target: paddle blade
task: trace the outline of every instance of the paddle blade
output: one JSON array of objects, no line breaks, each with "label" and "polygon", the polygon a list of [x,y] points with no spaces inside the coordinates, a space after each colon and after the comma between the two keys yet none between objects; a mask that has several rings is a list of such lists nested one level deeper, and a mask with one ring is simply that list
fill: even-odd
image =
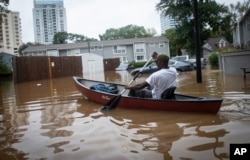
[{"label": "paddle blade", "polygon": [[121,94],[117,96],[112,99],[105,105],[101,108],[101,111],[108,111],[116,108],[120,100],[121,96]]}]

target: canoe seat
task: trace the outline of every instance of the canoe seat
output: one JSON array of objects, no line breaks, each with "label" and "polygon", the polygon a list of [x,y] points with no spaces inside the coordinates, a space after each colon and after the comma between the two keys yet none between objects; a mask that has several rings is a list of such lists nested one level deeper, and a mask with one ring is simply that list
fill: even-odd
[{"label": "canoe seat", "polygon": [[161,98],[164,99],[175,99],[175,94],[174,94],[176,87],[174,86],[169,88],[168,88],[162,93]]}]

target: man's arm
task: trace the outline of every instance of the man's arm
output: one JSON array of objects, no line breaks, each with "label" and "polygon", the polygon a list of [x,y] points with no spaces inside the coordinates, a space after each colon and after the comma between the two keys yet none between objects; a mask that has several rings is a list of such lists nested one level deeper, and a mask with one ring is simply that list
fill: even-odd
[{"label": "man's arm", "polygon": [[138,90],[146,87],[150,85],[145,81],[144,82],[133,85],[126,85],[125,88],[128,89]]}]

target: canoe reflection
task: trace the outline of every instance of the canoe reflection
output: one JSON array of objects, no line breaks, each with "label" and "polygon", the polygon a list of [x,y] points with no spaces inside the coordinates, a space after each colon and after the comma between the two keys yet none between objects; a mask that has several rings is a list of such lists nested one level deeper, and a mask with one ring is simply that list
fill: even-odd
[{"label": "canoe reflection", "polygon": [[[186,138],[198,137],[202,140],[198,142],[203,144],[190,143],[186,149],[195,153],[199,151],[209,151],[213,149],[214,157],[222,156],[223,157],[228,157],[227,153],[216,153],[216,149],[223,147],[223,142],[219,142],[219,137],[224,137],[227,133],[225,129],[218,129],[210,131],[202,128],[207,127],[216,128],[216,126],[220,125],[227,122],[227,121],[219,117],[219,115],[209,115],[191,114],[187,114],[171,112],[172,113],[146,110],[133,110],[129,109],[117,108],[117,110],[108,112],[103,112],[101,117],[99,110],[95,114],[97,119],[105,117],[109,119],[107,126],[111,127],[105,130],[112,130],[113,128],[111,126],[115,126],[118,132],[118,137],[122,137],[128,142],[133,144],[127,146],[132,146],[136,144],[142,147],[139,149],[135,147],[126,147],[126,149],[133,153],[137,153],[139,154],[143,151],[152,151],[161,153],[164,159],[175,159],[177,153],[181,153],[181,150],[176,150],[176,147],[172,147],[176,142],[181,141]],[[82,113],[86,117],[93,117],[93,111],[97,111],[97,107],[92,108],[92,111],[83,107],[79,107],[77,111]],[[185,132],[192,129],[195,133],[190,134]],[[93,103],[92,102],[85,100],[89,103]],[[210,139],[209,143],[206,139]],[[191,157],[184,157],[187,158],[193,158]]]}]

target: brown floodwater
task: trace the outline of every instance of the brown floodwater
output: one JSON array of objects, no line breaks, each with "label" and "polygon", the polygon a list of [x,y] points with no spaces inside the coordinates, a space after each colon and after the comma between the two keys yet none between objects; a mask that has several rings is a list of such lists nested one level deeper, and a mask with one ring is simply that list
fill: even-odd
[{"label": "brown floodwater", "polygon": [[[229,150],[230,144],[250,143],[249,135],[250,131],[250,76],[245,81],[242,76],[225,76],[221,71],[217,70],[204,69],[202,73],[202,83],[196,83],[196,72],[183,72],[178,75],[176,92],[186,94],[213,97],[222,97],[224,100],[219,113],[215,115],[203,114],[168,112],[147,110],[125,109],[117,107],[115,110],[108,112],[100,112],[101,105],[95,103],[84,99],[80,93],[75,88],[72,77],[60,78],[48,80],[42,80],[16,84],[11,80],[2,80],[0,84],[0,160],[7,160],[13,159],[24,160],[35,160],[40,159],[45,160],[109,160],[113,159],[126,160],[162,160],[189,159],[198,160],[229,159]],[[125,84],[129,82],[131,78],[127,71],[123,71],[117,72],[113,71],[104,73],[102,80]],[[137,82],[144,80],[147,75],[144,75],[135,80]]]}]

